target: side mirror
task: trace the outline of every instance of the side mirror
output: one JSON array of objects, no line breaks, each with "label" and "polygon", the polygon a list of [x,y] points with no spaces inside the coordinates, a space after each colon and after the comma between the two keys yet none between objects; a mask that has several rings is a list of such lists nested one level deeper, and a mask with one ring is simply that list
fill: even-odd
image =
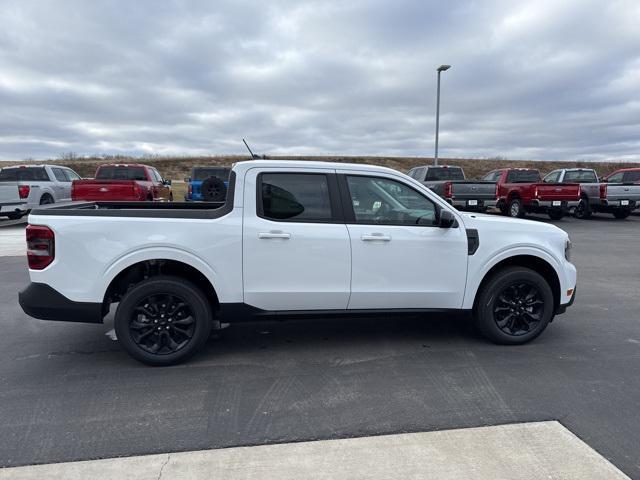
[{"label": "side mirror", "polygon": [[184,180],[185,183],[189,183],[191,182],[191,178],[189,177],[185,177]]},{"label": "side mirror", "polygon": [[607,182],[607,179],[604,177],[600,177],[599,181],[605,183]]},{"label": "side mirror", "polygon": [[456,222],[455,216],[447,209],[440,209],[440,212],[438,222],[438,228],[449,228],[453,227]]},{"label": "side mirror", "polygon": [[163,184],[169,186],[171,186],[172,182],[170,179],[163,179]]}]

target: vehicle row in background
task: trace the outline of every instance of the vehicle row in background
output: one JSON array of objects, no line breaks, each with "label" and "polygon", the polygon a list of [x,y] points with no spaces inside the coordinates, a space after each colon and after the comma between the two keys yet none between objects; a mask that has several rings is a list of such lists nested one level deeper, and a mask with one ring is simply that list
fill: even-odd
[{"label": "vehicle row in background", "polygon": [[522,168],[507,168],[491,171],[479,181],[467,180],[461,167],[444,165],[442,166],[420,166],[411,169],[407,174],[434,191],[452,205],[461,210],[485,212],[490,208],[497,207],[503,215],[522,218],[526,213],[547,213],[551,219],[557,220],[571,212],[578,218],[587,218],[594,213],[609,213],[620,219],[628,217],[634,209],[640,208],[640,168],[621,169],[612,173],[600,181],[594,169],[579,168],[554,170],[542,179],[538,169]]},{"label": "vehicle row in background", "polygon": [[154,167],[140,164],[106,164],[98,167],[94,179],[74,181],[71,196],[74,201],[172,201],[171,180],[164,179]]}]

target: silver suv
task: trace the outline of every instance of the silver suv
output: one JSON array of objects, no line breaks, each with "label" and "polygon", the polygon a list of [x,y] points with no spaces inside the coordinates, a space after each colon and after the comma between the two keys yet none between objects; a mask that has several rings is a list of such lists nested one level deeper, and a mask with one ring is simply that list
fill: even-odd
[{"label": "silver suv", "polygon": [[9,182],[18,184],[21,199],[26,202],[26,206],[29,210],[40,205],[71,201],[71,191],[72,181],[82,178],[76,172],[67,167],[55,165],[20,165],[0,168],[0,182]]}]

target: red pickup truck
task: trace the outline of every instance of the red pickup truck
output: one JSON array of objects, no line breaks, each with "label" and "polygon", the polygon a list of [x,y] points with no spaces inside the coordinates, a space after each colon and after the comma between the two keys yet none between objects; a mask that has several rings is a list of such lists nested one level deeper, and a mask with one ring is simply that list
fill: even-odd
[{"label": "red pickup truck", "polygon": [[73,182],[71,195],[73,200],[92,201],[172,201],[171,181],[163,178],[155,168],[140,164],[106,164],[98,167],[94,179],[88,180],[77,180]]},{"label": "red pickup truck", "polygon": [[540,173],[537,169],[517,168],[508,168],[491,171],[482,180],[496,182],[496,188],[497,206],[504,215],[521,218],[527,213],[547,213],[551,219],[556,220],[560,219],[567,213],[578,205],[581,195],[580,184],[574,183],[551,184],[542,182]]},{"label": "red pickup truck", "polygon": [[640,183],[640,168],[635,167],[633,168],[625,168],[617,170],[606,176],[603,180],[608,183],[632,183],[636,184]]}]

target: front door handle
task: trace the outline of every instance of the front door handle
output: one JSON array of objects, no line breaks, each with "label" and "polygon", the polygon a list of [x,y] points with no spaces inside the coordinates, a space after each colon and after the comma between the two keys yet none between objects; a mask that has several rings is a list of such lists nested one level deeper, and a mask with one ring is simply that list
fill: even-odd
[{"label": "front door handle", "polygon": [[291,235],[289,233],[279,232],[262,232],[258,233],[258,238],[261,239],[290,239]]},{"label": "front door handle", "polygon": [[375,233],[371,234],[366,234],[361,236],[361,240],[364,241],[384,241],[386,242],[391,241],[391,236],[378,233]]}]

